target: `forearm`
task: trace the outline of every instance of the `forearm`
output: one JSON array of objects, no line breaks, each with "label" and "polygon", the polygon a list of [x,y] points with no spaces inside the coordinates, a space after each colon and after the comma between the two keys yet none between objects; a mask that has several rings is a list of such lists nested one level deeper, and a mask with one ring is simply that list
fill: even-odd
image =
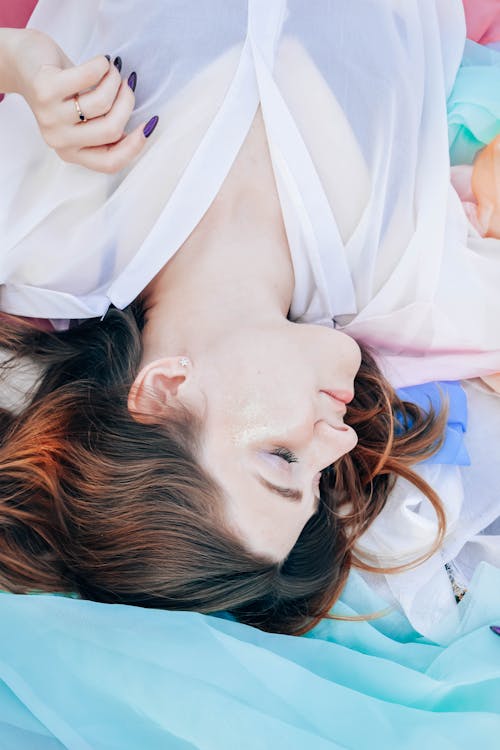
[{"label": "forearm", "polygon": [[27,36],[33,34],[31,30],[8,28],[0,28],[0,92],[5,93],[19,92],[19,84],[17,67],[16,62],[21,49],[26,40]]}]

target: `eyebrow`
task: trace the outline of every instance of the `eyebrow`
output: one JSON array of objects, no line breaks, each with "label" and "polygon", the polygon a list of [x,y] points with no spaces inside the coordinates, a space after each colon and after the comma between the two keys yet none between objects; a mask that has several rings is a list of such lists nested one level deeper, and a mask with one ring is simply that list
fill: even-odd
[{"label": "eyebrow", "polygon": [[262,485],[266,488],[279,495],[295,502],[301,502],[303,498],[303,493],[299,490],[288,488],[280,487],[270,482],[263,477],[259,474],[255,474],[255,476]]}]

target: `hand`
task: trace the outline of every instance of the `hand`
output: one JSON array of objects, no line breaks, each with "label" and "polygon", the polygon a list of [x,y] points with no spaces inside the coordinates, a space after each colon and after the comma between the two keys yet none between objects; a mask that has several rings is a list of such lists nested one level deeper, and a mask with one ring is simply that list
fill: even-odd
[{"label": "hand", "polygon": [[472,190],[478,204],[478,218],[485,236],[489,237],[500,238],[500,135],[478,153],[474,162],[472,176]]},{"label": "hand", "polygon": [[[100,172],[113,173],[123,168],[137,156],[145,145],[144,122],[127,136],[124,131],[135,104],[134,88],[136,79],[131,76],[128,83],[122,80],[118,68],[103,55],[75,67],[58,45],[48,35],[32,30],[19,31],[14,52],[14,75],[12,89],[23,96],[32,110],[45,141],[65,161],[81,165]],[[81,123],[74,95],[86,120]],[[150,125],[146,133],[150,134],[152,130]]]}]

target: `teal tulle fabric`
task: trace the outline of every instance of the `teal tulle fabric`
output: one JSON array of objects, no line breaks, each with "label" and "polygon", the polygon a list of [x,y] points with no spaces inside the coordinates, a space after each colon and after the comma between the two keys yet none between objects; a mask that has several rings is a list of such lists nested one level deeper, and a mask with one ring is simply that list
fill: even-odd
[{"label": "teal tulle fabric", "polygon": [[[404,617],[395,612],[370,622],[324,621],[303,638],[268,634],[221,617],[102,604],[52,596],[0,595],[0,747],[14,750],[153,750],[202,748],[206,750],[318,750],[338,748],[381,750],[464,749],[498,750],[500,733],[500,639],[487,626],[500,622],[500,571],[484,563],[477,570],[471,589],[458,607],[459,621],[444,623],[439,643],[430,643],[412,631]],[[385,606],[354,572],[336,609],[339,614],[369,614]]]},{"label": "teal tulle fabric", "polygon": [[447,104],[451,165],[472,164],[477,152],[495,138],[500,132],[500,51],[495,47],[485,47],[467,39],[463,59]]}]

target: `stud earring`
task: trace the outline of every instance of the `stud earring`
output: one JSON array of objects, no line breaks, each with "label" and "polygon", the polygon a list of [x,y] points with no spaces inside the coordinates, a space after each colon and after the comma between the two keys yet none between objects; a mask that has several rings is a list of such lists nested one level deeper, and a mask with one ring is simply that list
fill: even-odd
[{"label": "stud earring", "polygon": [[181,367],[188,367],[189,363],[189,359],[185,357],[181,357],[179,360],[179,363]]}]

